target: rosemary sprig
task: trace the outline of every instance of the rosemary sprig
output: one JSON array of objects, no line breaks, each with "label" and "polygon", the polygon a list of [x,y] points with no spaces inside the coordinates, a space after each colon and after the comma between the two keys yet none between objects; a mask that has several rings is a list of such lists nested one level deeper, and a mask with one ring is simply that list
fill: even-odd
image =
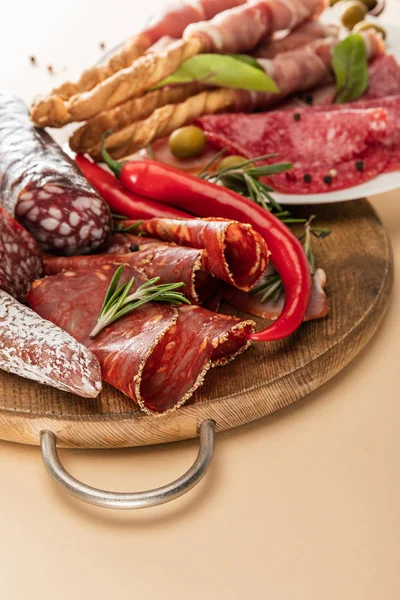
[{"label": "rosemary sprig", "polygon": [[[123,223],[119,224],[114,227],[114,231],[128,233],[134,231],[136,231],[139,226],[145,221],[141,220],[136,222],[135,222],[127,226],[126,227]],[[138,235],[145,235],[145,233],[143,232],[138,232]]]},{"label": "rosemary sprig", "polygon": [[92,338],[96,337],[103,329],[123,316],[144,305],[150,302],[169,302],[177,304],[185,303],[190,305],[190,301],[186,298],[182,292],[174,291],[184,286],[183,282],[168,284],[158,284],[159,277],[153,278],[143,284],[134,292],[130,293],[135,280],[133,276],[128,283],[118,286],[125,267],[122,264],[116,271],[107,290],[97,323],[89,336]]},{"label": "rosemary sprig", "polygon": [[263,160],[275,158],[278,154],[269,154],[260,156],[253,159],[245,160],[241,163],[229,166],[222,169],[209,171],[210,169],[221,157],[227,150],[223,149],[213,157],[213,158],[197,176],[217,184],[221,184],[228,188],[233,190],[240,194],[248,197],[252,200],[266,209],[281,212],[282,208],[273,198],[270,193],[274,190],[264,183],[258,181],[262,177],[269,176],[287,171],[293,167],[291,163],[286,162],[257,166],[257,163]]},{"label": "rosemary sprig", "polygon": [[[299,240],[304,240],[304,249],[310,268],[310,272],[312,276],[314,275],[316,262],[315,256],[312,245],[312,236],[322,239],[328,236],[331,232],[328,228],[312,227],[311,225],[316,216],[312,214],[305,223],[303,235],[299,236]],[[274,273],[265,278],[264,282],[252,290],[251,289],[250,295],[262,293],[261,302],[265,302],[270,298],[274,303],[278,301],[281,295],[284,291],[283,285],[279,273]],[[299,222],[300,220],[293,219],[292,222]]]}]

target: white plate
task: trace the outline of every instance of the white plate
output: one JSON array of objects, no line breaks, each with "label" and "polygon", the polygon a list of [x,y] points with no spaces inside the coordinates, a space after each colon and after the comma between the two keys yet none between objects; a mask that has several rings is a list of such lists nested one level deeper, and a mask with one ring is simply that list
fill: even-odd
[{"label": "white plate", "polygon": [[[323,204],[337,202],[347,201],[363,197],[376,195],[382,193],[387,192],[400,187],[400,171],[394,171],[396,172],[386,173],[360,185],[355,186],[341,190],[326,193],[314,194],[283,194],[275,192],[274,197],[281,205],[292,204]],[[389,24],[381,18],[376,18],[370,17],[369,20],[375,20],[384,27],[388,34],[387,52],[394,54],[400,63],[400,28],[395,25]],[[323,20],[327,22],[337,22],[337,16],[333,16],[333,10],[328,10],[325,14]]]}]

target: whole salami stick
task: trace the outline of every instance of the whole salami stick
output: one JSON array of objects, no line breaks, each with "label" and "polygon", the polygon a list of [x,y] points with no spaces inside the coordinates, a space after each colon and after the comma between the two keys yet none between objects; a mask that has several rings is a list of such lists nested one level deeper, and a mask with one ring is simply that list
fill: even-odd
[{"label": "whole salami stick", "polygon": [[88,398],[95,398],[101,390],[102,386],[100,367],[97,359],[94,354],[57,326],[41,317],[28,307],[22,305],[8,294],[0,289],[0,368],[8,372]]},{"label": "whole salami stick", "polygon": [[46,132],[36,129],[30,121],[27,109],[21,100],[10,94],[0,93],[0,196],[2,206],[28,230],[39,243],[42,249],[63,254],[87,253],[96,249],[105,241],[111,230],[111,214],[107,205],[87,181],[76,166]]},{"label": "whole salami stick", "polygon": [[31,284],[34,280],[41,276],[43,268],[43,263],[41,254],[38,245],[31,235],[7,213],[4,209],[0,207],[0,288],[19,300],[24,301]]}]

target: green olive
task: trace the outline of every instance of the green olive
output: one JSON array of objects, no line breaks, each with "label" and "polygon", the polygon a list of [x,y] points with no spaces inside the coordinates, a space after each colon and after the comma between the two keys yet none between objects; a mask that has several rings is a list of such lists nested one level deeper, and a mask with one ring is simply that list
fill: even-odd
[{"label": "green olive", "polygon": [[368,10],[368,11],[373,9],[375,8],[377,4],[377,0],[362,0],[362,1],[366,6]]},{"label": "green olive", "polygon": [[235,167],[240,165],[247,161],[248,160],[244,157],[239,155],[232,155],[224,157],[218,165],[218,171],[220,171],[224,170],[228,168]]},{"label": "green olive", "polygon": [[[350,30],[360,21],[364,20],[367,10],[367,8],[365,4],[359,0],[345,1],[341,0],[340,4],[341,16],[341,21],[343,26]],[[339,7],[339,2],[337,6]]]},{"label": "green olive", "polygon": [[331,7],[338,3],[340,0],[330,0],[330,5]]},{"label": "green olive", "polygon": [[386,39],[387,34],[384,28],[374,22],[364,21],[360,21],[362,22],[357,23],[355,27],[353,29],[353,33],[357,33],[371,29],[375,30],[375,31],[381,35],[384,40]]},{"label": "green olive", "polygon": [[206,137],[202,129],[195,126],[186,126],[176,130],[170,135],[168,143],[171,153],[178,158],[193,158],[201,155],[204,150],[206,143]]}]

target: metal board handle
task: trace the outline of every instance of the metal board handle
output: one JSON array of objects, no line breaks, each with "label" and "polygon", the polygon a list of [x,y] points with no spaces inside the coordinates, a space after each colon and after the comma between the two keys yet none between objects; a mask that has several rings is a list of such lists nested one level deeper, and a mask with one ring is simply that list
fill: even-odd
[{"label": "metal board handle", "polygon": [[199,451],[196,460],[186,473],[171,483],[148,491],[128,493],[119,493],[98,489],[87,485],[70,475],[61,464],[57,451],[55,434],[50,431],[42,431],[40,441],[42,456],[47,470],[51,477],[71,495],[81,501],[101,507],[127,510],[150,507],[166,503],[183,495],[191,489],[203,478],[207,471],[214,453],[215,439],[215,422],[211,420],[202,421],[199,429],[200,437]]}]

